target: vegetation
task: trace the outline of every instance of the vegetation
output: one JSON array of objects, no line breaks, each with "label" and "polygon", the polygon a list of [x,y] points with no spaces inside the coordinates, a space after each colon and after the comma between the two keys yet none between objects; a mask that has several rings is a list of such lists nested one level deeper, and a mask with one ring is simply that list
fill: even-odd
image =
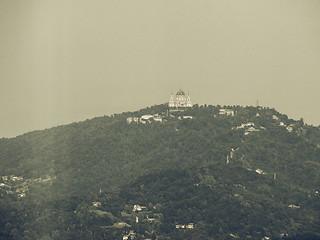
[{"label": "vegetation", "polygon": [[[196,106],[180,111],[170,111],[165,104],[155,106],[138,111],[106,116],[41,131],[34,131],[12,139],[0,138],[0,239],[123,239],[123,235],[133,239],[263,239],[320,239],[320,129],[289,118],[273,109],[257,107],[225,106]],[[162,121],[139,119],[146,114],[157,115]],[[222,108],[233,110],[235,116],[220,114]],[[129,117],[139,118],[136,122],[127,123]],[[143,208],[134,209],[135,204]]]}]

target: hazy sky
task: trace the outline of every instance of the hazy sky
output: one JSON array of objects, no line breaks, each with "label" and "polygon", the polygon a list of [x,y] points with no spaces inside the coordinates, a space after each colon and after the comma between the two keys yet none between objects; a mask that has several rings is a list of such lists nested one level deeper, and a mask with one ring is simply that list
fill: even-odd
[{"label": "hazy sky", "polygon": [[320,0],[313,0],[206,0],[22,0],[0,0],[0,137],[12,137],[33,130],[42,129],[104,115],[134,110],[168,101],[171,91],[175,92],[180,88],[190,93],[193,103],[219,105],[255,105],[258,98],[261,106],[272,107],[294,119],[304,118],[306,123],[319,125],[320,81]]}]

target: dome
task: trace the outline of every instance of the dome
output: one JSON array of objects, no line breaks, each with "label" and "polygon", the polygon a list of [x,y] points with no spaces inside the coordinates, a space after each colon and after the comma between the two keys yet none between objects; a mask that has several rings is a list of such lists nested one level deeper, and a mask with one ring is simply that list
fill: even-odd
[{"label": "dome", "polygon": [[175,94],[178,95],[185,95],[184,91],[181,90],[181,89]]}]

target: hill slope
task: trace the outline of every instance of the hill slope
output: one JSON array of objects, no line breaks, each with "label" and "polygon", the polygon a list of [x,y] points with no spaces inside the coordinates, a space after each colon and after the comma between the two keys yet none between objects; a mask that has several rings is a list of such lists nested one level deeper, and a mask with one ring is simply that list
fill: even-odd
[{"label": "hill slope", "polygon": [[36,131],[11,139],[0,139],[1,184],[0,189],[0,235],[2,239],[120,239],[124,237],[140,239],[150,238],[167,239],[222,239],[245,238],[260,239],[264,237],[275,239],[286,236],[316,239],[319,235],[320,217],[319,192],[320,180],[320,133],[318,128],[288,118],[272,109],[258,107],[222,106],[195,106],[184,111],[169,112],[167,105],[158,105],[135,112],[103,117],[41,131]]}]

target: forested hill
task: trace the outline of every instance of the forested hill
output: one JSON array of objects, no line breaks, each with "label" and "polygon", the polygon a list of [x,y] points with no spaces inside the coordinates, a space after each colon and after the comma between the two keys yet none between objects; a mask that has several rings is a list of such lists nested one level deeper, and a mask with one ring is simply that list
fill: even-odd
[{"label": "forested hill", "polygon": [[320,239],[320,128],[304,124],[303,119],[293,120],[273,109],[258,107],[224,106],[198,106],[178,111],[170,111],[167,105],[163,104],[137,111],[106,116],[41,131],[35,131],[10,139],[0,138],[0,239],[280,239]]}]

